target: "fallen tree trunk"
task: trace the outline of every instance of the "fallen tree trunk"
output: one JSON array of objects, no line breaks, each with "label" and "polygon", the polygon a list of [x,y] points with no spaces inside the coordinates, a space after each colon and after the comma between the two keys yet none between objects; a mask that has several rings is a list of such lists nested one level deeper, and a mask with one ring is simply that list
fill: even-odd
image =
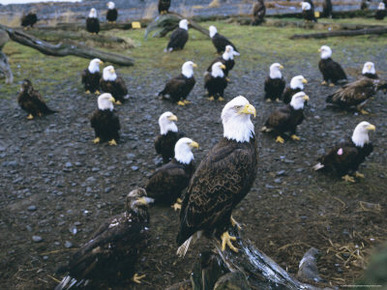
[{"label": "fallen tree trunk", "polygon": [[89,59],[98,58],[105,62],[109,62],[120,65],[125,66],[130,66],[134,65],[134,60],[128,57],[116,54],[94,49],[86,46],[77,46],[72,44],[60,43],[55,45],[41,40],[23,32],[16,30],[0,24],[0,28],[8,33],[9,37],[14,41],[19,43],[33,48],[39,51],[44,54],[49,55],[62,57],[65,56],[72,55]]},{"label": "fallen tree trunk", "polygon": [[[58,23],[54,26],[47,26],[41,25],[38,26],[39,30],[44,30],[57,29],[71,31],[75,31],[82,30],[86,31],[86,24],[82,22],[61,22],[59,23]],[[105,31],[114,29],[125,30],[133,29],[132,24],[132,22],[127,22],[123,23],[119,22],[121,23],[100,23],[100,31]],[[150,21],[144,20],[140,20],[142,21],[137,21],[141,23],[141,27],[146,27]]]},{"label": "fallen tree trunk", "polygon": [[323,38],[331,37],[344,36],[356,36],[360,35],[379,34],[383,34],[387,33],[387,27],[380,27],[376,28],[369,28],[356,30],[344,31],[335,31],[324,33],[303,34],[296,34],[290,37],[290,39],[299,39],[318,38],[316,39]]}]

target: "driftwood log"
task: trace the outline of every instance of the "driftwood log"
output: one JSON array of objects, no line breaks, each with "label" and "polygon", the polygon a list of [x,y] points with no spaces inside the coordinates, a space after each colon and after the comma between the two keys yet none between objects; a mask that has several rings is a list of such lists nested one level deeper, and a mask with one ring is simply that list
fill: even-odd
[{"label": "driftwood log", "polygon": [[386,34],[387,32],[387,27],[379,27],[375,28],[369,28],[361,29],[357,30],[335,31],[324,33],[302,34],[296,34],[290,37],[290,39],[299,39],[318,38],[316,39],[323,38],[331,37],[344,36],[356,36],[360,35],[381,34]]},{"label": "driftwood log", "polygon": [[55,45],[41,40],[23,32],[8,27],[0,24],[0,29],[6,31],[12,40],[19,43],[33,48],[39,51],[44,54],[48,55],[57,56],[61,57],[71,55],[89,59],[98,58],[105,62],[110,62],[114,64],[125,66],[130,66],[134,65],[134,60],[128,57],[122,55],[116,54],[94,49],[86,46],[75,45],[66,43],[59,43]]}]

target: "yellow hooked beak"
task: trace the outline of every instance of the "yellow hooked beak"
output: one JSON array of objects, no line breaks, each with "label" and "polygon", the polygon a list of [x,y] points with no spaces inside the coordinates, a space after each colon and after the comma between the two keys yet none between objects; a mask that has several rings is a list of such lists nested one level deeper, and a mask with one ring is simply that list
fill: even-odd
[{"label": "yellow hooked beak", "polygon": [[115,73],[115,71],[113,67],[112,69],[110,69],[111,74],[112,73]]},{"label": "yellow hooked beak", "polygon": [[115,99],[116,98],[113,97],[109,98],[109,102],[110,101],[113,103],[115,103]]},{"label": "yellow hooked beak", "polygon": [[192,148],[199,148],[199,144],[196,142],[194,141],[192,142],[188,145]]},{"label": "yellow hooked beak", "polygon": [[285,69],[284,68],[281,64],[279,68],[281,69]]},{"label": "yellow hooked beak", "polygon": [[193,67],[196,68],[198,67],[196,63],[193,63]]},{"label": "yellow hooked beak", "polygon": [[226,67],[223,63],[220,67],[222,69],[226,69]]},{"label": "yellow hooked beak", "polygon": [[145,197],[140,197],[142,198],[138,198],[136,201],[136,202],[141,204],[146,205],[155,201],[154,200],[153,198]]},{"label": "yellow hooked beak", "polygon": [[99,64],[103,64],[103,61],[99,61]]},{"label": "yellow hooked beak", "polygon": [[240,112],[240,113],[249,114],[254,115],[252,116],[256,117],[256,110],[254,106],[250,104],[246,104],[248,105],[245,105],[241,111]]},{"label": "yellow hooked beak", "polygon": [[304,78],[302,81],[302,83],[307,84],[309,82]]},{"label": "yellow hooked beak", "polygon": [[176,115],[172,115],[167,118],[167,119],[171,121],[178,121],[178,119]]},{"label": "yellow hooked beak", "polygon": [[376,127],[374,125],[370,124],[367,128],[367,130],[370,130],[375,131],[376,129]]},{"label": "yellow hooked beak", "polygon": [[309,97],[306,95],[304,97],[303,95],[303,99],[306,101],[309,101]]},{"label": "yellow hooked beak", "polygon": [[320,47],[318,50],[318,52],[321,52],[322,51]]},{"label": "yellow hooked beak", "polygon": [[372,66],[370,65],[367,66],[368,70],[371,70]]}]

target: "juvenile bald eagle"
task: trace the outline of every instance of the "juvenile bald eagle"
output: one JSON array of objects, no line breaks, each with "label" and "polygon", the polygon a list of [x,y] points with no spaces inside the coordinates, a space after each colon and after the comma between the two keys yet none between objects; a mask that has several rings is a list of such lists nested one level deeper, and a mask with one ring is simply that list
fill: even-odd
[{"label": "juvenile bald eagle", "polygon": [[181,196],[182,192],[188,185],[190,179],[195,169],[194,156],[191,150],[199,147],[198,143],[185,136],[177,141],[174,149],[175,153],[174,158],[169,162],[158,169],[152,174],[145,187],[146,191],[150,197],[154,198],[155,202],[170,205],[176,202]]},{"label": "juvenile bald eagle", "polygon": [[315,16],[314,8],[313,4],[312,6],[310,2],[301,2],[300,4],[302,8],[302,14],[305,21],[310,21],[317,22],[317,20]]},{"label": "juvenile bald eagle", "polygon": [[158,8],[159,14],[166,14],[170,11],[169,10],[171,4],[171,1],[169,0],[159,0],[158,3]]},{"label": "juvenile bald eagle", "polygon": [[296,129],[298,125],[302,123],[304,116],[303,110],[304,108],[304,102],[309,100],[309,98],[304,92],[300,92],[293,95],[291,102],[287,105],[280,108],[274,111],[268,118],[261,130],[263,132],[273,132],[277,137],[275,142],[284,143],[284,134],[288,132],[291,134],[290,139],[297,141],[301,139],[296,135]]},{"label": "juvenile bald eagle", "polygon": [[169,162],[175,155],[175,144],[180,138],[184,137],[184,133],[178,131],[177,125],[175,123],[178,119],[174,114],[168,111],[169,112],[165,112],[160,116],[158,121],[160,129],[160,135],[157,136],[154,141],[155,149],[158,154],[161,154],[164,163]]},{"label": "juvenile bald eagle", "polygon": [[275,101],[279,102],[283,92],[285,88],[286,82],[284,78],[281,73],[281,69],[283,69],[282,65],[278,63],[273,63],[270,67],[270,72],[268,76],[266,78],[264,84],[264,89],[265,93],[264,98],[267,102]]},{"label": "juvenile bald eagle", "polygon": [[377,74],[376,73],[375,66],[373,62],[366,62],[363,66],[362,72],[362,76],[367,77],[373,79],[377,79],[379,78]]},{"label": "juvenile bald eagle", "polygon": [[238,52],[234,51],[233,47],[231,45],[227,45],[225,51],[222,55],[223,56],[218,57],[214,60],[212,62],[208,68],[207,67],[207,72],[209,72],[210,73],[212,69],[212,65],[217,62],[220,62],[225,65],[224,73],[227,78],[228,75],[230,70],[232,70],[235,64],[234,58],[235,54],[237,56],[241,55]]},{"label": "juvenile bald eagle", "polygon": [[189,22],[185,19],[181,19],[179,23],[179,27],[174,30],[171,35],[167,47],[164,51],[167,52],[171,52],[177,50],[182,50],[187,42],[189,37],[188,30],[188,26]]},{"label": "juvenile bald eagle", "polygon": [[93,34],[98,34],[100,30],[100,25],[99,20],[97,16],[97,11],[95,8],[91,8],[91,9],[88,16],[86,20],[86,27],[87,31]]},{"label": "juvenile bald eagle", "polygon": [[375,15],[375,19],[378,20],[383,20],[387,14],[387,12],[385,8],[385,3],[381,2],[380,2],[376,11]]},{"label": "juvenile bald eagle", "polygon": [[110,93],[114,98],[116,102],[116,104],[120,105],[121,104],[129,97],[128,95],[128,91],[126,85],[124,81],[121,77],[118,77],[113,66],[108,66],[103,69],[103,74],[101,79],[100,80],[100,87],[102,91]]},{"label": "juvenile bald eagle", "polygon": [[36,24],[38,20],[36,13],[31,11],[27,15],[23,15],[21,19],[21,24],[24,29],[27,29],[29,25],[32,28],[34,24]]},{"label": "juvenile bald eagle", "polygon": [[182,73],[176,77],[173,78],[167,82],[163,90],[158,93],[158,96],[162,96],[163,100],[165,95],[169,95],[169,100],[173,102],[183,106],[189,102],[186,98],[193,88],[196,82],[194,77],[194,73],[193,68],[197,67],[197,65],[191,61],[186,61],[182,66]]},{"label": "juvenile bald eagle", "polygon": [[[144,189],[140,188],[130,192],[127,196],[126,201],[125,212],[115,216],[105,221],[83,246],[72,256],[67,266],[61,269],[61,273],[67,271],[68,275],[64,277],[55,290],[83,287],[87,286],[92,288],[93,281],[100,281],[109,280],[109,282],[128,277],[132,277],[132,280],[137,283],[141,283],[140,279],[146,275],[140,276],[135,273],[135,269],[136,263],[141,253],[149,244],[150,239],[149,228],[149,216],[147,207],[149,203],[153,202],[152,198],[147,197]],[[97,287],[98,283],[93,286]]]},{"label": "juvenile bald eagle", "polygon": [[18,96],[18,103],[22,109],[28,113],[27,119],[31,120],[32,119],[37,116],[42,117],[40,116],[51,114],[57,112],[50,109],[46,104],[41,95],[38,91],[33,88],[31,81],[26,79],[22,82]]},{"label": "juvenile bald eagle", "polygon": [[323,76],[323,80],[322,85],[326,85],[330,82],[330,86],[335,86],[338,82],[347,80],[347,77],[341,65],[336,62],[331,58],[332,54],[332,52],[331,48],[325,45],[324,45],[319,49],[321,58],[319,62],[319,69]]},{"label": "juvenile bald eagle", "polygon": [[365,161],[365,158],[371,154],[373,150],[373,146],[369,139],[368,133],[370,130],[375,131],[375,126],[365,121],[361,121],[356,127],[351,138],[341,142],[333,147],[327,154],[318,159],[319,163],[314,166],[314,170],[319,170],[329,172],[333,172],[346,181],[351,182],[355,182],[355,179],[350,174],[356,177],[364,178],[364,175],[358,172],[359,165]]},{"label": "juvenile bald eagle", "polygon": [[109,145],[117,145],[120,135],[119,137],[120,124],[118,116],[115,114],[113,105],[114,99],[110,93],[103,93],[98,98],[98,108],[92,115],[90,120],[92,129],[94,127],[95,134],[95,138],[93,141],[95,144],[108,141]]},{"label": "juvenile bald eagle", "polygon": [[289,104],[291,100],[293,95],[299,92],[304,90],[304,84],[308,83],[307,82],[307,80],[301,75],[297,75],[299,76],[294,76],[291,80],[289,87],[286,87],[283,93],[282,97],[283,101],[285,104]]},{"label": "juvenile bald eagle", "polygon": [[250,119],[250,115],[256,115],[256,109],[242,96],[238,96],[226,104],[222,111],[223,137],[206,155],[196,170],[191,179],[183,201],[180,217],[180,227],[177,239],[178,249],[177,254],[181,256],[185,255],[192,240],[198,238],[203,233],[208,237],[222,238],[222,251],[227,244],[233,251],[239,251],[231,244],[236,238],[229,235],[227,230],[230,225],[235,223],[231,216],[233,210],[249,191],[255,179],[257,172],[257,145],[255,137],[254,126]]},{"label": "juvenile bald eagle", "polygon": [[100,59],[96,58],[92,60],[91,60],[89,64],[88,68],[83,71],[81,80],[85,90],[86,95],[87,94],[94,93],[99,94],[100,92],[99,91],[100,81],[102,74],[100,73],[100,69],[99,65],[103,63]]},{"label": "juvenile bald eagle", "polygon": [[115,8],[115,3],[111,1],[110,0],[107,4],[108,9],[106,13],[106,20],[109,22],[116,22],[118,17],[118,11],[116,7]]},{"label": "juvenile bald eagle", "polygon": [[258,0],[255,4],[254,2],[253,11],[253,20],[251,23],[251,25],[258,25],[262,24],[265,20],[266,10],[265,1],[263,0]]},{"label": "juvenile bald eagle", "polygon": [[238,51],[233,43],[224,36],[220,34],[217,32],[217,28],[215,26],[211,25],[209,28],[209,34],[211,38],[213,44],[216,49],[218,54],[222,53],[224,52],[227,45],[231,45],[233,47],[234,51],[238,52]]},{"label": "juvenile bald eagle", "polygon": [[226,66],[220,62],[217,62],[212,65],[211,73],[205,75],[204,80],[204,87],[208,92],[209,100],[211,101],[216,100],[223,101],[224,99],[224,91],[228,84],[224,71],[222,71],[226,69]]},{"label": "juvenile bald eagle", "polygon": [[365,77],[351,83],[347,84],[340,88],[335,92],[331,95],[326,98],[326,102],[337,106],[343,109],[349,109],[354,106],[361,114],[369,114],[363,108],[372,97],[380,90],[387,90],[387,82],[377,79],[372,79]]}]

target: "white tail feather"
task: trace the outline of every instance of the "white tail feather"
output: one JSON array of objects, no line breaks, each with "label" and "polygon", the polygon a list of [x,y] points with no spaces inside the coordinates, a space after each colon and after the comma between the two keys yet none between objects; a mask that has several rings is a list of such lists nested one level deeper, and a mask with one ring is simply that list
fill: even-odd
[{"label": "white tail feather", "polygon": [[324,165],[320,163],[319,163],[315,165],[314,164],[313,169],[316,171],[320,169],[324,168]]},{"label": "white tail feather", "polygon": [[185,256],[187,251],[188,251],[189,246],[193,237],[192,235],[191,237],[184,242],[178,249],[177,251],[177,255],[180,257],[184,257]]}]

